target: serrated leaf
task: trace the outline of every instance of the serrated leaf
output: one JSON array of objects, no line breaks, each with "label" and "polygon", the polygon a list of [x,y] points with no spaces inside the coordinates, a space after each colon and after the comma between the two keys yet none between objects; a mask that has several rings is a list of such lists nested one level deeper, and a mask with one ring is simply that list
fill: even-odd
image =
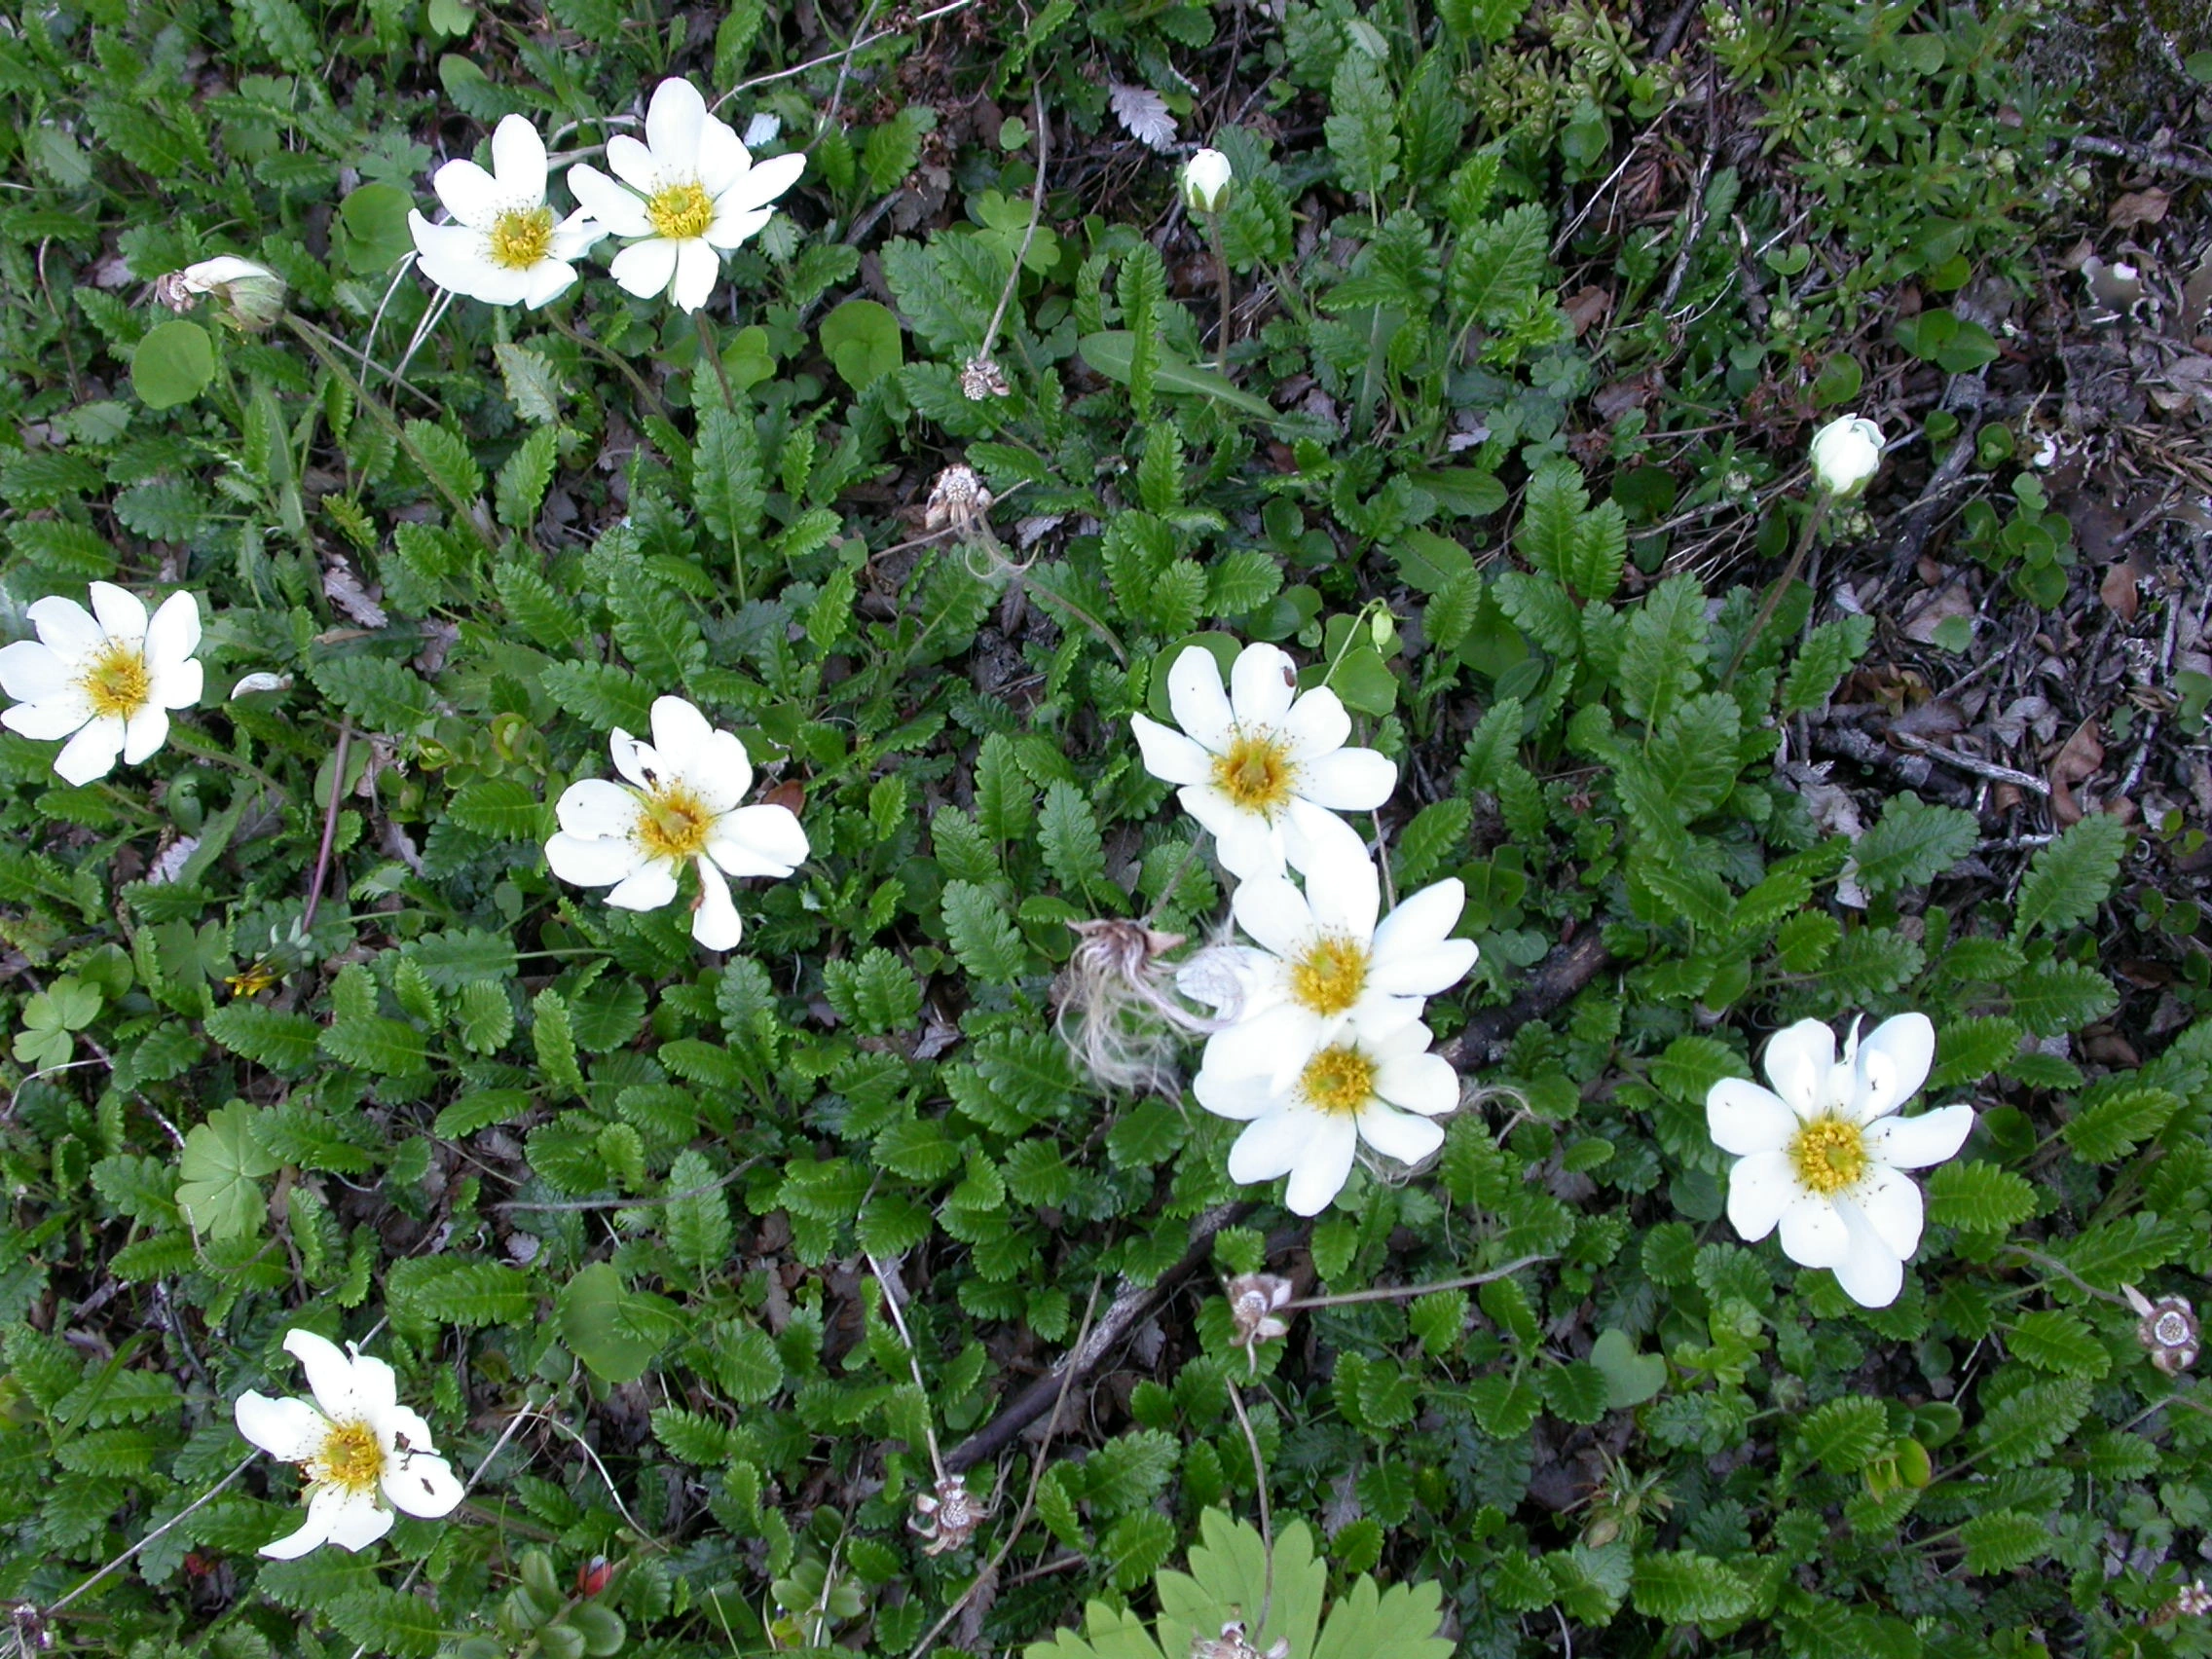
[{"label": "serrated leaf", "polygon": [[474,780],[455,792],[448,804],[447,815],[461,828],[496,840],[512,841],[542,841],[552,830],[551,811],[529,786],[513,778],[486,778]]},{"label": "serrated leaf", "polygon": [[1931,1222],[1975,1233],[2005,1233],[2033,1213],[2036,1206],[2035,1191],[2022,1177],[1985,1161],[1949,1162],[1930,1173],[1927,1182],[1928,1218]]},{"label": "serrated leaf", "polygon": [[1019,977],[1026,961],[1026,948],[999,900],[989,890],[970,882],[957,880],[947,882],[940,902],[947,939],[963,967],[988,984],[1010,984]]},{"label": "serrated leaf", "polygon": [[2058,933],[2090,919],[2111,892],[2129,837],[2128,829],[2115,816],[2092,812],[2035,853],[2020,886],[2014,913],[2012,940],[2021,941],[2040,929]]},{"label": "serrated leaf", "polygon": [[2126,1087],[2102,1096],[2083,1108],[2065,1124],[2060,1133],[2079,1158],[2089,1163],[2108,1163],[2126,1156],[2142,1143],[2157,1134],[2183,1104],[2172,1092],[2157,1088]]},{"label": "serrated leaf", "polygon": [[1063,888],[1087,896],[1105,881],[1103,843],[1094,813],[1081,791],[1070,784],[1056,781],[1048,787],[1038,824],[1039,840],[1049,867]]},{"label": "serrated leaf", "polygon": [[1117,120],[1131,136],[1156,151],[1165,152],[1175,141],[1177,125],[1164,100],[1156,92],[1147,88],[1113,82],[1109,88],[1109,104]]},{"label": "serrated leaf", "polygon": [[2063,1376],[2095,1379],[2103,1377],[2111,1367],[2111,1354],[2084,1320],[2073,1313],[2057,1309],[2041,1309],[2023,1313],[2015,1319],[2007,1337],[2013,1355],[2038,1369]]},{"label": "serrated leaf", "polygon": [[298,1071],[313,1063],[319,1049],[321,1028],[310,1017],[236,1000],[207,1015],[203,1024],[208,1036],[226,1049],[271,1070]]},{"label": "serrated leaf", "polygon": [[1848,1395],[1825,1403],[1802,1419],[1797,1428],[1807,1456],[1833,1473],[1848,1474],[1859,1472],[1890,1440],[1886,1412],[1881,1400]]},{"label": "serrated leaf", "polygon": [[1903,888],[1922,886],[1968,855],[1979,839],[1979,826],[1972,815],[1962,810],[1928,804],[1909,793],[1891,799],[1878,822],[1858,838],[1854,850],[1862,883],[1869,894],[1877,896]]},{"label": "serrated leaf", "polygon": [[1751,1589],[1738,1572],[1720,1560],[1685,1551],[1647,1554],[1635,1561],[1631,1583],[1631,1602],[1638,1611],[1668,1625],[1726,1621],[1742,1617],[1752,1604]]},{"label": "serrated leaf", "polygon": [[2049,1523],[2042,1518],[2010,1509],[1974,1515],[1961,1526],[1959,1535],[1969,1572],[1987,1575],[2008,1572],[2048,1553],[2054,1542]]},{"label": "serrated leaf", "polygon": [[2087,1414],[2091,1395],[2088,1382],[2067,1377],[2030,1383],[2003,1400],[1986,1414],[1974,1432],[1976,1447],[1983,1466],[1994,1469],[2017,1468],[2042,1460],[2069,1437]]}]

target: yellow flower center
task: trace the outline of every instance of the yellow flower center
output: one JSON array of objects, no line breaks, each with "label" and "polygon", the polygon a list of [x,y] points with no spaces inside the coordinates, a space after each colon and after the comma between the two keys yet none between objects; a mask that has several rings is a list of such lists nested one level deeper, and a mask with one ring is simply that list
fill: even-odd
[{"label": "yellow flower center", "polygon": [[1239,730],[1233,736],[1228,751],[1213,761],[1213,784],[1239,808],[1260,813],[1271,819],[1291,798],[1294,768],[1284,745],[1265,730],[1251,733]]},{"label": "yellow flower center", "polygon": [[1319,1051],[1306,1067],[1300,1078],[1300,1090],[1310,1105],[1323,1112],[1342,1115],[1355,1115],[1373,1099],[1374,1065],[1354,1048],[1340,1046]]},{"label": "yellow flower center", "polygon": [[335,1486],[351,1494],[373,1493],[380,1485],[387,1459],[379,1436],[370,1424],[358,1419],[333,1423],[321,1449],[309,1463],[309,1474],[313,1482]]},{"label": "yellow flower center", "polygon": [[642,849],[652,859],[681,864],[702,854],[717,818],[690,788],[679,781],[654,788],[642,796],[642,809],[634,834]]},{"label": "yellow flower center", "polygon": [[550,252],[555,218],[549,206],[541,205],[534,209],[512,209],[498,215],[489,235],[489,257],[494,264],[508,270],[528,270],[544,260]]},{"label": "yellow flower center", "polygon": [[674,241],[700,238],[713,223],[715,212],[714,202],[696,181],[664,186],[647,199],[645,205],[649,221],[657,236]]},{"label": "yellow flower center", "polygon": [[1357,1002],[1363,990],[1368,971],[1368,952],[1348,937],[1335,935],[1322,937],[1290,969],[1292,998],[1309,1010],[1325,1017],[1344,1014]]},{"label": "yellow flower center", "polygon": [[96,715],[129,718],[145,706],[149,698],[151,675],[141,646],[119,641],[109,641],[92,657],[80,675],[79,683]]},{"label": "yellow flower center", "polygon": [[1858,1185],[1868,1163],[1862,1127],[1837,1117],[1823,1117],[1805,1124],[1791,1141],[1788,1154],[1800,1184],[1807,1190],[1827,1198]]}]

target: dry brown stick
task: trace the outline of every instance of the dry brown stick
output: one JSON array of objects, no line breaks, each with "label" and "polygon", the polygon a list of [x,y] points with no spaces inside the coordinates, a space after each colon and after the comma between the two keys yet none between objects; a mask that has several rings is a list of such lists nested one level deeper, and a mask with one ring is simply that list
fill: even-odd
[{"label": "dry brown stick", "polygon": [[1171,1293],[1178,1283],[1207,1260],[1216,1234],[1242,1221],[1258,1206],[1250,1200],[1239,1200],[1205,1211],[1193,1223],[1190,1244],[1178,1261],[1150,1285],[1124,1284],[1099,1321],[1059,1364],[1033,1380],[980,1429],[944,1456],[946,1470],[956,1474],[998,1453],[1065,1395]]},{"label": "dry brown stick", "polygon": [[1554,949],[1530,977],[1522,992],[1503,1008],[1477,1011],[1460,1033],[1439,1051],[1456,1069],[1494,1061],[1520,1027],[1557,1012],[1589,984],[1612,960],[1600,928],[1591,926],[1574,940]]},{"label": "dry brown stick", "polygon": [[2129,161],[2143,166],[2203,180],[2212,180],[2212,164],[2169,151],[2132,142],[2083,135],[2071,140],[2071,148],[2091,154]]}]

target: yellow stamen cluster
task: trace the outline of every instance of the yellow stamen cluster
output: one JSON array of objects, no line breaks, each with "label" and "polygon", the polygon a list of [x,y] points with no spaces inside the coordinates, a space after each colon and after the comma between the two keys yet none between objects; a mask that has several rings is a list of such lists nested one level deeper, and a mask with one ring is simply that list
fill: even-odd
[{"label": "yellow stamen cluster", "polygon": [[648,858],[680,864],[691,860],[704,851],[716,818],[692,789],[679,782],[660,786],[642,795],[642,809],[633,834]]},{"label": "yellow stamen cluster", "polygon": [[355,1419],[334,1423],[322,1446],[310,1464],[310,1475],[314,1481],[335,1486],[350,1493],[373,1493],[380,1484],[385,1471],[386,1454],[375,1429],[365,1421]]},{"label": "yellow stamen cluster", "polygon": [[1858,1124],[1836,1117],[1825,1117],[1806,1124],[1789,1144],[1788,1155],[1800,1184],[1810,1192],[1828,1198],[1859,1184],[1868,1164],[1862,1130]]},{"label": "yellow stamen cluster", "polygon": [[1374,1065],[1353,1047],[1341,1046],[1320,1050],[1307,1065],[1300,1078],[1299,1089],[1309,1103],[1324,1113],[1354,1116],[1373,1099]]},{"label": "yellow stamen cluster", "polygon": [[493,264],[508,270],[528,270],[545,259],[551,248],[555,218],[549,206],[541,205],[535,209],[512,209],[498,215],[488,236],[489,256]]},{"label": "yellow stamen cluster", "polygon": [[1358,943],[1346,936],[1330,935],[1320,938],[1290,969],[1290,985],[1293,998],[1302,1006],[1327,1018],[1349,1012],[1362,994],[1368,971],[1368,952]]},{"label": "yellow stamen cluster", "polygon": [[104,645],[86,666],[80,678],[80,685],[96,716],[129,718],[148,704],[152,678],[141,646],[118,641]]},{"label": "yellow stamen cluster", "polygon": [[1253,733],[1238,731],[1232,738],[1227,753],[1213,759],[1213,783],[1235,806],[1271,817],[1290,800],[1294,768],[1285,746],[1265,730]]},{"label": "yellow stamen cluster", "polygon": [[658,237],[674,240],[691,240],[703,236],[713,223],[715,214],[714,202],[696,181],[664,186],[647,199],[645,207],[648,219]]}]

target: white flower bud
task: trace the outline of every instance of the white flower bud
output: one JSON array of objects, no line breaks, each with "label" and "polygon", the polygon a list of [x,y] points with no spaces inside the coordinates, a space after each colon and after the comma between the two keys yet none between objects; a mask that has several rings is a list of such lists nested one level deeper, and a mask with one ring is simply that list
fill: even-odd
[{"label": "white flower bud", "polygon": [[1814,435],[1810,447],[1810,461],[1818,486],[1831,496],[1844,498],[1858,495],[1879,470],[1884,438],[1878,425],[1862,416],[1844,416],[1823,427]]},{"label": "white flower bud", "polygon": [[1186,206],[1192,211],[1209,213],[1218,210],[1225,192],[1234,177],[1231,162],[1222,152],[1209,148],[1201,148],[1191,157],[1183,168],[1181,186]]},{"label": "white flower bud", "polygon": [[195,297],[212,295],[236,326],[257,333],[270,327],[282,312],[287,291],[286,282],[273,271],[257,263],[235,256],[220,256],[189,266],[156,280],[156,298],[177,312],[189,309]]}]

